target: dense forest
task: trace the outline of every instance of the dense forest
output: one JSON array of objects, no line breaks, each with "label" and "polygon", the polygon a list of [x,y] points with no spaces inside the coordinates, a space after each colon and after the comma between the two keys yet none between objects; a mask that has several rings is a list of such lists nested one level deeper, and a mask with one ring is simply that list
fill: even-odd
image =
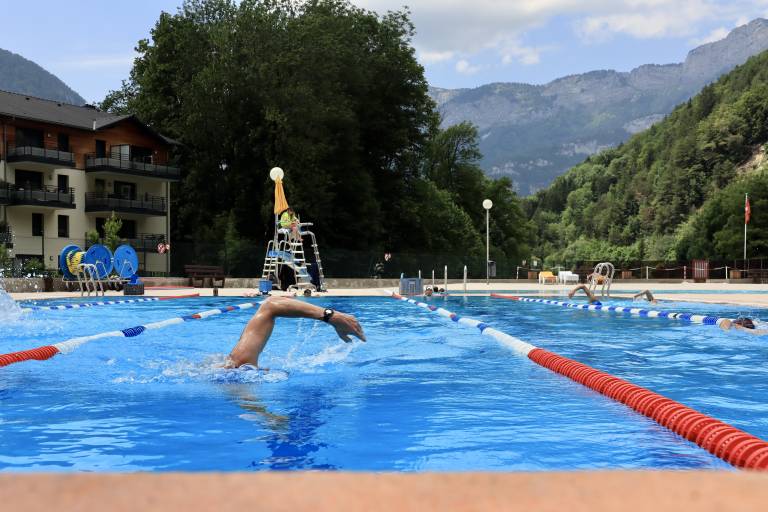
[{"label": "dense forest", "polygon": [[485,212],[481,202],[488,197],[494,201],[492,220],[493,257],[511,262],[527,256],[530,227],[508,179],[488,180],[479,167],[478,135],[475,127],[464,123],[441,130],[434,103],[428,96],[428,85],[410,42],[414,29],[405,10],[381,15],[356,7],[346,0],[270,1],[189,0],[174,14],[162,13],[148,39],[138,42],[138,56],[129,78],[100,105],[111,112],[133,112],[161,132],[181,142],[178,155],[184,178],[174,196],[173,238],[178,242],[217,242],[262,241],[271,237],[273,185],[268,176],[269,168],[280,165],[285,171],[286,196],[303,220],[311,220],[324,247],[358,250],[484,255]]},{"label": "dense forest", "polygon": [[747,251],[747,257],[765,256],[768,248],[768,170],[765,155],[768,138],[768,55],[767,51],[751,59],[714,83],[705,87],[697,96],[677,107],[667,118],[620,146],[592,156],[525,201],[524,207],[536,230],[535,253],[550,264],[571,264],[576,261],[603,259],[621,262],[643,260],[672,260],[696,258],[734,259],[742,257],[745,193],[749,193],[752,209]]}]

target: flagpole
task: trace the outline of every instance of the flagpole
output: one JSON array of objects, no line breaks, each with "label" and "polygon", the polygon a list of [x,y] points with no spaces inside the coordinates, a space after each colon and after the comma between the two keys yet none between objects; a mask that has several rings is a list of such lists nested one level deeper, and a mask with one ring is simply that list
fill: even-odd
[{"label": "flagpole", "polygon": [[[744,239],[743,258],[746,263],[747,255],[746,249],[747,241],[747,227],[748,221],[746,215],[745,216],[744,235]],[[748,204],[748,193],[746,193],[745,196],[745,214],[746,212],[746,207]]]}]

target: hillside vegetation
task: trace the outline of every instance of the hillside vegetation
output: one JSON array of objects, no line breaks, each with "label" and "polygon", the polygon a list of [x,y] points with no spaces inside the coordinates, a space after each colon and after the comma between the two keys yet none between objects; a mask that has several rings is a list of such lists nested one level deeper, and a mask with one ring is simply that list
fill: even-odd
[{"label": "hillside vegetation", "polygon": [[37,64],[14,53],[0,49],[0,90],[24,94],[46,99],[78,105],[83,105],[85,100],[58,78]]},{"label": "hillside vegetation", "polygon": [[740,166],[761,150],[768,139],[768,51],[751,59],[677,108],[665,119],[621,146],[591,157],[554,181],[550,187],[527,199],[525,209],[537,229],[537,255],[547,256],[549,262],[565,262],[606,258],[618,261],[648,259],[670,260],[700,257],[721,258],[741,258],[745,192],[749,192],[752,205],[748,257],[764,252],[768,238],[768,187],[765,170]]}]

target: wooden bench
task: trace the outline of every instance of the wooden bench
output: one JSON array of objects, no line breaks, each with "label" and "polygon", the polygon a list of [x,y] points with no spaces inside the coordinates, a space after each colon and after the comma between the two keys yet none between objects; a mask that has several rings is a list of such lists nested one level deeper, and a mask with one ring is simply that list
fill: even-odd
[{"label": "wooden bench", "polygon": [[225,278],[225,274],[223,268],[219,266],[195,265],[184,265],[185,273],[191,280],[191,284],[193,287],[197,287],[195,283],[199,279],[201,283],[200,287],[204,287],[206,279],[211,279],[211,286],[216,288],[216,282],[220,280],[221,284],[220,287],[224,288]]}]

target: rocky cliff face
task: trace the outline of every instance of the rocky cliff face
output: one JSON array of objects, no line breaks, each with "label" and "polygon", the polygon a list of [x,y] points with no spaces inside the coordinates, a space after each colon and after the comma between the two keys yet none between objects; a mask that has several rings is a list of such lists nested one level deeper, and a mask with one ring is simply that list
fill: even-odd
[{"label": "rocky cliff face", "polygon": [[768,20],[757,19],[732,31],[725,39],[698,47],[690,52],[684,63],[663,65],[643,65],[629,72],[604,70],[563,77],[541,86],[512,83],[494,83],[477,88],[451,90],[432,87],[430,92],[442,113],[444,127],[468,120],[478,126],[481,137],[480,148],[484,155],[483,167],[489,176],[510,176],[521,194],[527,195],[547,185],[556,177],[591,154],[617,144],[661,119],[678,104],[694,95],[704,86],[756,54],[768,49]]}]

